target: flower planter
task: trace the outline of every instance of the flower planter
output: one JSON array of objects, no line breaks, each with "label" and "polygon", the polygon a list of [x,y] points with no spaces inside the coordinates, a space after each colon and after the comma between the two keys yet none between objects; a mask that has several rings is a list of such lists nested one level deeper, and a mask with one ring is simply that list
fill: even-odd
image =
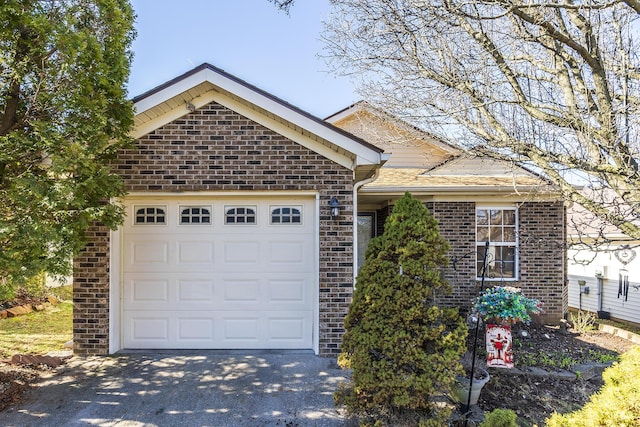
[{"label": "flower planter", "polygon": [[[457,376],[453,386],[452,387],[452,398],[461,404],[462,410],[464,412],[468,411],[467,403],[473,405],[477,404],[481,390],[490,379],[489,373],[484,369],[476,367],[473,382],[470,381],[470,378],[466,377]],[[471,391],[470,402],[469,399],[469,388],[471,382]]]}]

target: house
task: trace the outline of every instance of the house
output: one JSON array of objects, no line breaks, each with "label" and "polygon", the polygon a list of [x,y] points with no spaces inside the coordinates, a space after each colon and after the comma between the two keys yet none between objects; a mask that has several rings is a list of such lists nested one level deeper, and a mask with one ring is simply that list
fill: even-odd
[{"label": "house", "polygon": [[464,310],[469,308],[481,285],[481,272],[485,242],[489,240],[489,267],[484,286],[504,285],[520,287],[527,296],[537,298],[544,302],[545,313],[538,320],[544,322],[558,322],[567,312],[565,229],[565,207],[560,195],[545,181],[535,174],[512,164],[486,158],[474,157],[440,141],[432,136],[372,107],[365,102],[360,102],[325,119],[331,123],[350,132],[391,153],[389,160],[379,170],[375,179],[362,185],[358,192],[358,258],[362,262],[367,239],[382,232],[384,222],[396,200],[407,191],[423,202],[438,221],[440,234],[450,243],[449,264],[445,274],[453,288],[453,295],[447,302]]},{"label": "house", "polygon": [[568,210],[568,304],[570,309],[591,312],[600,318],[610,318],[621,321],[640,324],[640,257],[636,257],[640,251],[640,241],[628,237],[617,228],[598,219],[578,204],[574,204]]},{"label": "house", "polygon": [[446,273],[455,290],[447,303],[468,307],[479,286],[477,254],[484,238],[490,236],[493,257],[489,282],[522,286],[529,295],[544,299],[547,320],[559,320],[566,312],[565,260],[564,243],[564,205],[536,175],[485,159],[477,159],[397,121],[375,121],[382,116],[361,102],[323,121],[207,63],[135,98],[135,148],[120,151],[112,166],[123,178],[128,194],[123,201],[128,218],[115,232],[97,224],[89,230],[89,244],[74,261],[74,347],[78,354],[108,354],[124,349],[307,349],[323,356],[338,356],[345,317],[350,304],[358,261],[369,238],[378,233],[395,200],[408,190],[423,201],[440,222],[441,232],[451,243],[451,263]]}]

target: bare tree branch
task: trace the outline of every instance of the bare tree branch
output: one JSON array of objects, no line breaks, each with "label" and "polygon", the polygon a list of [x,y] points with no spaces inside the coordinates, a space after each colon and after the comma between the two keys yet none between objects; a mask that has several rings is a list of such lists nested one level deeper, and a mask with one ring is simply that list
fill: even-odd
[{"label": "bare tree branch", "polygon": [[575,201],[633,238],[640,239],[640,57],[640,3],[636,0],[559,0],[552,2],[521,0],[332,0],[335,12],[325,24],[326,59],[336,72],[363,77],[362,95],[380,108],[397,115],[454,144],[482,148],[484,154],[521,162],[542,172],[556,185],[567,199]]}]

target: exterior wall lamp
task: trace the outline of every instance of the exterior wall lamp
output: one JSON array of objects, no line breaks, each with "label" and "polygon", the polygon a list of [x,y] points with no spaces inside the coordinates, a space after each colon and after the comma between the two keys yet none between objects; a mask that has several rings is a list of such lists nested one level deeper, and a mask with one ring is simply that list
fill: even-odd
[{"label": "exterior wall lamp", "polygon": [[341,208],[340,204],[338,200],[334,195],[329,202],[328,206],[329,204],[331,215],[332,220],[336,220],[340,212],[340,208]]}]

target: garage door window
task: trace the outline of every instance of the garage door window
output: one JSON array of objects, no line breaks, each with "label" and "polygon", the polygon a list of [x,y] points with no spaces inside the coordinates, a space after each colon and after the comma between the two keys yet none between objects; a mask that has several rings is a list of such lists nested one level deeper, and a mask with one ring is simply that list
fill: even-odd
[{"label": "garage door window", "polygon": [[225,224],[256,224],[256,207],[244,207],[225,207]]},{"label": "garage door window", "polygon": [[135,225],[160,224],[166,224],[166,207],[147,206],[145,207],[135,207]]},{"label": "garage door window", "polygon": [[286,224],[301,224],[302,217],[301,214],[301,207],[271,207],[271,224],[277,224],[275,225]]},{"label": "garage door window", "polygon": [[211,208],[203,206],[199,206],[195,207],[180,207],[180,225],[199,224],[203,224],[207,225],[211,224]]}]

